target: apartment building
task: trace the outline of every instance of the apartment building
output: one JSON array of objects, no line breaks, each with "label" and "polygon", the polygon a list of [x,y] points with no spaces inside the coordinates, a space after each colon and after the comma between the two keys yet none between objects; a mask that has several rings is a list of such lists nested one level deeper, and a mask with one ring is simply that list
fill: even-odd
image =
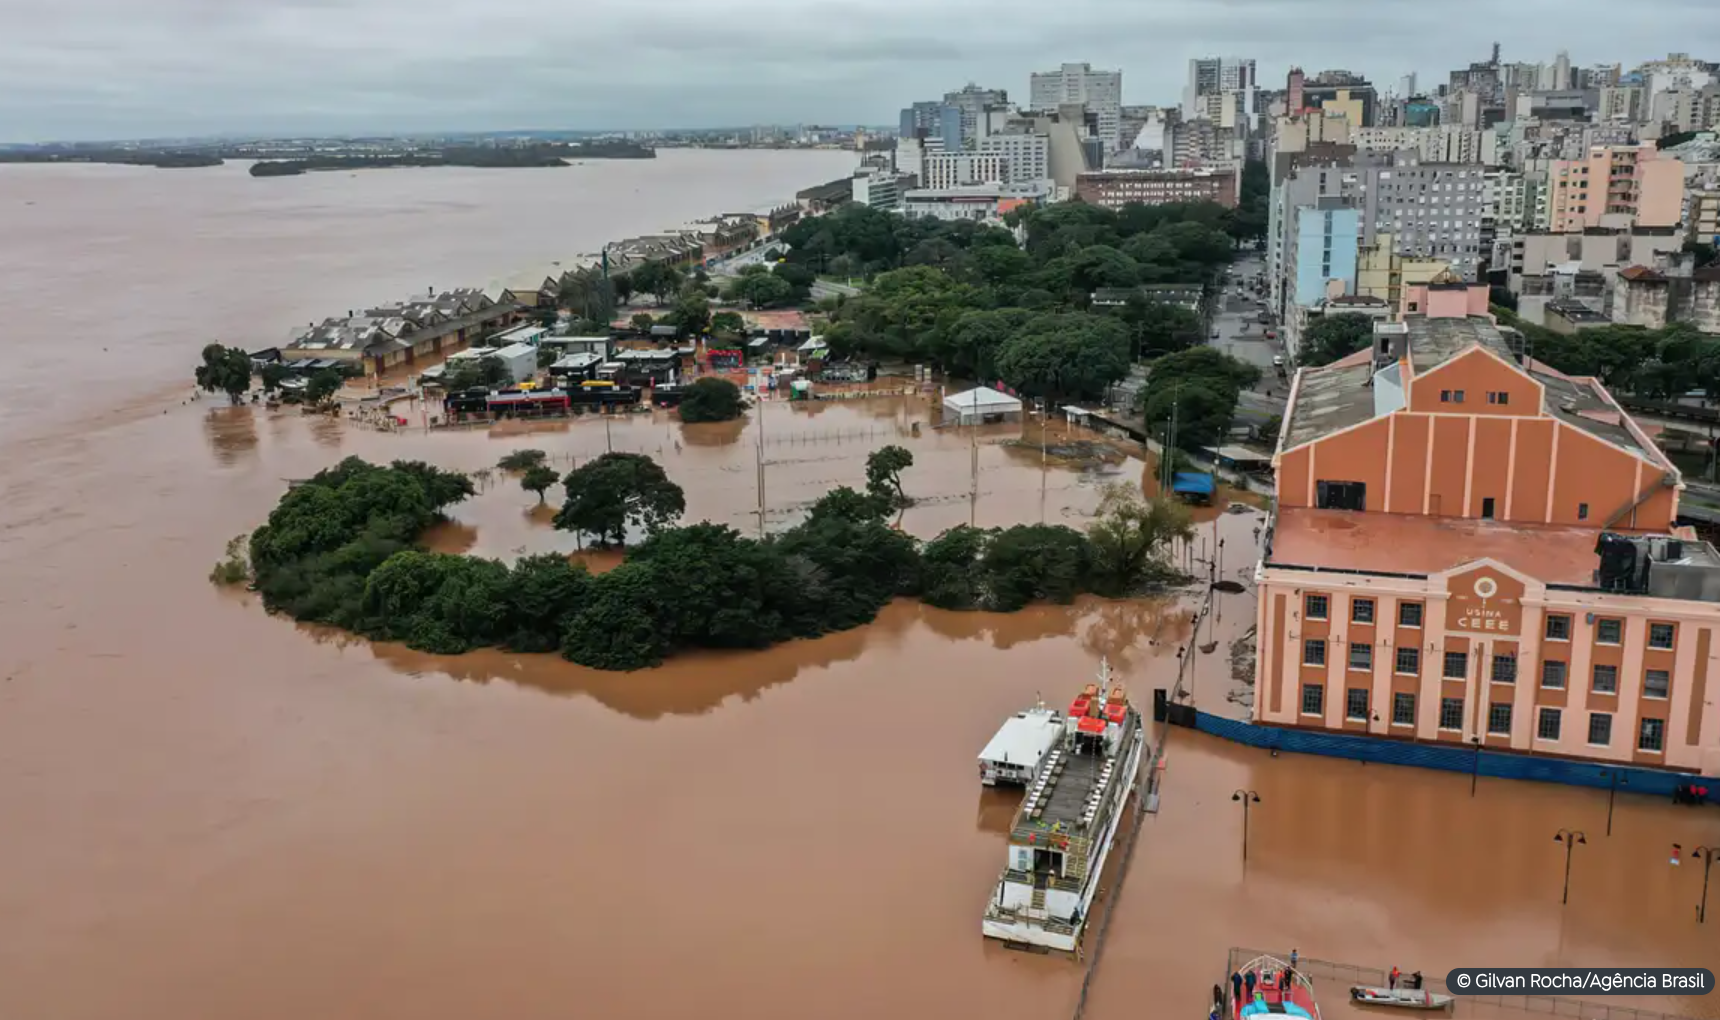
[{"label": "apartment building", "polygon": [[921,187],[929,189],[950,189],[968,185],[1007,182],[1008,176],[1005,156],[995,152],[942,152],[925,155],[919,176]]},{"label": "apartment building", "polygon": [[1548,171],[1550,229],[1556,232],[1575,231],[1590,227],[1675,226],[1682,220],[1684,191],[1684,166],[1651,144],[1593,146],[1583,160],[1553,160]]},{"label": "apartment building", "polygon": [[990,134],[979,140],[979,153],[997,156],[1003,163],[1006,183],[1018,185],[1051,178],[1051,138],[1045,133],[1025,130]]},{"label": "apartment building", "polygon": [[1325,367],[1297,371],[1276,452],[1277,509],[1257,571],[1259,647],[1253,715],[1257,723],[1707,773],[1720,771],[1720,699],[1713,696],[1712,657],[1720,624],[1720,553],[1674,523],[1683,482],[1677,470],[1597,380],[1567,377],[1520,355],[1487,314],[1487,288],[1448,276],[1412,290],[1404,322],[1376,324],[1374,347]]},{"label": "apartment building", "polygon": [[1182,115],[1185,119],[1192,120],[1204,117],[1208,109],[1206,97],[1228,93],[1239,98],[1222,104],[1233,107],[1240,106],[1243,113],[1251,119],[1256,112],[1255,101],[1257,89],[1256,65],[1254,59],[1235,57],[1192,58],[1189,62],[1188,80],[1183,93]]},{"label": "apartment building", "polygon": [[962,111],[953,105],[935,102],[917,102],[901,110],[899,115],[898,138],[905,141],[923,138],[936,141],[944,150],[958,151],[963,147]]},{"label": "apartment building", "polygon": [[1493,166],[1500,162],[1499,136],[1494,131],[1449,124],[1421,127],[1365,127],[1352,130],[1350,139],[1361,151],[1380,152],[1413,151],[1425,162],[1472,163]]},{"label": "apartment building", "polygon": [[1690,240],[1701,243],[1720,245],[1720,190],[1698,190],[1689,193],[1686,221]]},{"label": "apartment building", "polygon": [[943,105],[957,110],[959,144],[947,145],[947,149],[972,149],[986,132],[987,119],[997,111],[1007,111],[1009,107],[1007,91],[983,88],[973,83],[969,83],[959,90],[947,93],[943,98]]},{"label": "apartment building", "polygon": [[851,182],[851,198],[857,204],[884,210],[896,210],[901,204],[903,192],[914,186],[915,179],[913,175],[883,168],[869,167],[855,174]]},{"label": "apartment building", "polygon": [[1088,63],[1066,63],[1054,71],[1032,73],[1030,81],[1030,104],[1035,111],[1051,111],[1067,104],[1080,104],[1097,117],[1097,134],[1103,143],[1107,154],[1125,146],[1128,142],[1121,137],[1121,71],[1094,70]]},{"label": "apartment building", "polygon": [[1117,209],[1132,203],[1158,205],[1186,202],[1210,201],[1234,209],[1239,201],[1239,172],[1231,167],[1200,167],[1196,168],[1131,169],[1109,169],[1082,173],[1076,178],[1075,195],[1080,201],[1106,208]]},{"label": "apartment building", "polygon": [[1347,198],[1329,197],[1295,208],[1291,213],[1292,228],[1284,262],[1289,301],[1280,320],[1283,325],[1281,340],[1287,354],[1294,358],[1300,347],[1301,335],[1309,318],[1323,308],[1329,300],[1354,293],[1358,274],[1360,223],[1360,212]]}]

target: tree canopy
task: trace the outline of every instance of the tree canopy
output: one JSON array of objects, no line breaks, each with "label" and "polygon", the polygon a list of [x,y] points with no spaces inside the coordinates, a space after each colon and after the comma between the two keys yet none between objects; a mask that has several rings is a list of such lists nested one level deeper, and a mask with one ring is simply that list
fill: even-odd
[{"label": "tree canopy", "polygon": [[553,520],[555,528],[593,535],[600,542],[625,543],[629,527],[651,533],[671,524],[685,511],[684,493],[650,457],[640,454],[610,451],[570,471],[563,482],[568,498]]},{"label": "tree canopy", "polygon": [[900,445],[887,445],[868,454],[866,463],[867,491],[873,498],[898,507],[904,507],[912,504],[902,487],[901,472],[912,466],[914,462],[912,453]]},{"label": "tree canopy", "polygon": [[545,498],[545,492],[560,480],[560,474],[554,469],[542,463],[528,467],[522,474],[520,482],[522,488],[537,495],[541,504]]},{"label": "tree canopy", "polygon": [[1142,392],[1142,412],[1150,433],[1163,438],[1174,412],[1176,424],[1176,444],[1185,450],[1218,445],[1227,433],[1241,391],[1259,381],[1259,369],[1207,346],[1193,348],[1156,360],[1151,367],[1146,388]]},{"label": "tree canopy", "polygon": [[498,357],[486,356],[475,359],[461,359],[444,374],[444,386],[451,391],[461,391],[476,388],[490,389],[504,384],[511,379],[507,366]]},{"label": "tree canopy", "polygon": [[689,385],[678,407],[679,416],[683,422],[692,423],[729,421],[740,417],[746,407],[740,388],[730,380],[719,377],[703,377]]},{"label": "tree canopy", "polygon": [[1324,366],[1370,346],[1372,342],[1373,318],[1352,312],[1320,316],[1303,331],[1297,357],[1298,365],[1306,367]]},{"label": "tree canopy", "polygon": [[194,373],[197,385],[204,391],[225,393],[231,402],[237,403],[249,388],[251,381],[251,363],[249,355],[243,349],[211,343],[202,349],[201,360]]},{"label": "tree canopy", "polygon": [[547,455],[542,449],[519,449],[506,454],[498,460],[497,467],[503,470],[514,471],[522,471],[545,463]]}]

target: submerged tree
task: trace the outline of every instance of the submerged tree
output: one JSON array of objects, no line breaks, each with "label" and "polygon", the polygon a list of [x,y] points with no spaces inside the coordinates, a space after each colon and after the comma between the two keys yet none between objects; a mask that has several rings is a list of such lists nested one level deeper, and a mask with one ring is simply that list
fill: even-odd
[{"label": "submerged tree", "polygon": [[1174,499],[1163,496],[1149,500],[1143,499],[1138,490],[1124,485],[1108,486],[1099,507],[1099,518],[1088,528],[1087,539],[1092,548],[1094,586],[1100,593],[1116,597],[1130,594],[1155,574],[1168,572],[1169,568],[1159,559],[1159,555],[1173,539],[1190,539],[1193,535],[1192,519],[1188,510]]},{"label": "submerged tree", "polygon": [[196,368],[195,379],[198,386],[206,392],[224,392],[233,403],[238,403],[250,386],[251,378],[251,363],[249,355],[243,349],[215,344],[208,344],[201,351],[201,363]]},{"label": "submerged tree", "polygon": [[706,377],[697,380],[690,385],[678,409],[681,420],[687,423],[716,422],[729,421],[740,417],[745,405],[740,389],[734,382],[718,377]]},{"label": "submerged tree", "polygon": [[888,445],[868,455],[866,468],[868,493],[889,500],[894,506],[903,507],[910,505],[912,501],[904,492],[901,481],[901,472],[913,465],[913,454],[902,446]]},{"label": "submerged tree", "polygon": [[600,543],[624,543],[629,525],[652,533],[672,523],[686,510],[683,490],[668,478],[662,467],[646,455],[612,452],[600,456],[569,472],[563,483],[569,497],[554,519],[555,528],[595,535]]},{"label": "submerged tree", "polygon": [[544,464],[547,456],[544,450],[532,449],[519,449],[502,456],[496,466],[502,470],[517,471],[525,471],[531,468]]},{"label": "submerged tree", "polygon": [[555,485],[561,478],[556,470],[546,465],[538,464],[526,469],[521,479],[521,486],[524,490],[532,492],[538,496],[540,504],[544,501],[546,490]]}]

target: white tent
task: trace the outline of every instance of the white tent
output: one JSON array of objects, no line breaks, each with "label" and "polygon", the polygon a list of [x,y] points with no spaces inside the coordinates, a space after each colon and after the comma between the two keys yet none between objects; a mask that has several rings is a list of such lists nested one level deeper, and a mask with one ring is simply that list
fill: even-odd
[{"label": "white tent", "polygon": [[1023,405],[1021,400],[989,387],[980,387],[963,392],[946,396],[944,400],[945,420],[961,425],[978,424],[983,422],[1020,420],[1023,410]]}]

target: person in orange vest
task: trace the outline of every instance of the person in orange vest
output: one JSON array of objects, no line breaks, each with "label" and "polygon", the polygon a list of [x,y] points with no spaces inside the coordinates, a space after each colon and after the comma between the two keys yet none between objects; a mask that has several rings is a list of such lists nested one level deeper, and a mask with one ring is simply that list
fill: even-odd
[{"label": "person in orange vest", "polygon": [[1389,976],[1389,983],[1388,987],[1391,989],[1396,989],[1401,973],[1400,969],[1394,964]]}]

